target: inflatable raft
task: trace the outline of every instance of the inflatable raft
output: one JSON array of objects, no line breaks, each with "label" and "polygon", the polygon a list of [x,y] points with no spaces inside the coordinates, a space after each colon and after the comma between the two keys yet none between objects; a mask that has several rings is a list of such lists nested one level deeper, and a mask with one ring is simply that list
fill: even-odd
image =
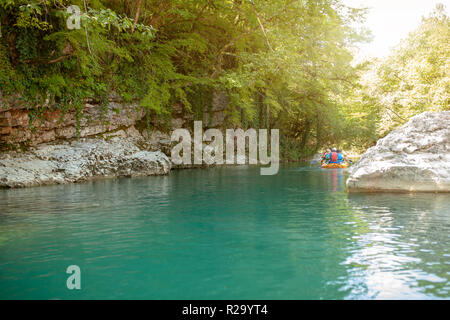
[{"label": "inflatable raft", "polygon": [[346,163],[336,164],[338,163],[332,163],[328,164],[324,163],[323,165],[322,163],[322,168],[330,169],[343,168],[347,168],[348,166],[348,164]]}]

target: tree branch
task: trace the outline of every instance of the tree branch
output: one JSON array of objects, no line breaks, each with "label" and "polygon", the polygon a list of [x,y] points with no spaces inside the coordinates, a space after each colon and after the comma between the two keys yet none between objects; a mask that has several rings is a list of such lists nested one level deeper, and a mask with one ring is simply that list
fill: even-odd
[{"label": "tree branch", "polygon": [[209,3],[206,3],[196,17],[192,23],[192,26],[191,31],[195,30],[194,29],[196,24],[199,20],[203,14],[207,7],[209,7],[214,0],[210,0],[210,1],[207,2]]},{"label": "tree branch", "polygon": [[135,27],[139,19],[141,7],[142,5],[142,0],[138,0],[137,7],[133,23],[131,31],[131,33],[133,33],[135,29]]},{"label": "tree branch", "polygon": [[33,59],[23,60],[23,62],[29,64],[33,65],[38,64],[53,64],[61,61],[73,55],[71,54],[67,54],[69,55],[64,55],[57,58],[51,60],[45,59]]},{"label": "tree branch", "polygon": [[266,40],[266,42],[270,50],[273,51],[272,46],[270,44],[269,40],[267,36],[267,34],[263,25],[255,8],[253,3],[251,3],[251,6],[252,10],[256,16],[258,22],[264,36]]}]

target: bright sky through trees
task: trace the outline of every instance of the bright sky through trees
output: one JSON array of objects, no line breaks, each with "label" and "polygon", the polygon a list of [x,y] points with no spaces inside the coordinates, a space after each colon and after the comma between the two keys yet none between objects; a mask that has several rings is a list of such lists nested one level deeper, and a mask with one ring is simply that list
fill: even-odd
[{"label": "bright sky through trees", "polygon": [[363,57],[381,57],[387,55],[392,47],[399,43],[401,39],[406,37],[408,33],[417,28],[420,23],[422,16],[427,16],[431,13],[438,3],[444,4],[448,14],[450,7],[450,0],[344,0],[345,4],[356,8],[367,7],[371,8],[367,17],[366,27],[370,29],[374,38],[372,42],[360,46],[361,50],[360,55]]}]

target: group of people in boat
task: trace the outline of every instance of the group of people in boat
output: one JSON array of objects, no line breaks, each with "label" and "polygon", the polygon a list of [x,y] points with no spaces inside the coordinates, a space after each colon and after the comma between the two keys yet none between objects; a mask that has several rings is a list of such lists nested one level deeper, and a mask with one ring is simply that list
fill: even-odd
[{"label": "group of people in boat", "polygon": [[322,160],[322,164],[342,164],[346,162],[347,162],[347,160],[345,156],[341,150],[336,148],[331,149],[327,148],[326,152],[322,155],[321,160]]}]

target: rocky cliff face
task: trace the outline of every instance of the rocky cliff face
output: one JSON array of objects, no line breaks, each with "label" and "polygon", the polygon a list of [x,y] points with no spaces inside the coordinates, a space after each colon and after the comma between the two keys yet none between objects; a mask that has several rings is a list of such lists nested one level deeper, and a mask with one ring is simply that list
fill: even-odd
[{"label": "rocky cliff face", "polygon": [[[60,140],[89,137],[123,128],[134,126],[145,117],[145,111],[136,104],[129,104],[122,102],[118,96],[111,94],[108,104],[104,106],[92,101],[85,103],[80,114],[74,108],[64,112],[50,106],[44,106],[38,109],[40,113],[36,115],[36,109],[29,109],[29,106],[16,97],[3,98],[0,91],[0,147],[15,146],[22,144],[34,146],[44,143]],[[229,103],[226,94],[222,92],[215,92],[210,107],[204,106],[203,122],[205,127],[221,127],[226,119],[226,109]],[[172,113],[170,123],[166,124],[163,120],[150,118],[150,123],[155,127],[165,127],[166,134],[175,128],[191,128],[194,119],[192,114],[185,111],[181,104],[177,103],[172,106]],[[157,133],[153,138],[161,134]],[[153,135],[146,133],[149,137]],[[165,134],[164,139],[168,138]]]},{"label": "rocky cliff face", "polygon": [[408,192],[450,192],[450,111],[443,112],[426,112],[412,118],[404,125],[377,142],[376,146],[369,149],[354,166],[349,169],[350,175],[347,181],[347,185],[350,192],[368,192],[385,191]]},{"label": "rocky cliff face", "polygon": [[[177,104],[173,105],[170,124],[157,119],[150,119],[153,128],[161,128],[149,130],[144,129],[140,132],[134,127],[145,117],[145,112],[134,104],[125,104],[112,94],[106,108],[93,103],[86,103],[83,108],[81,118],[77,120],[76,110],[69,110],[64,113],[57,109],[46,106],[39,109],[42,113],[38,117],[25,105],[17,99],[3,99],[0,91],[0,149],[6,150],[12,147],[27,146],[28,152],[0,151],[0,187],[24,187],[59,183],[78,182],[103,177],[142,176],[168,174],[173,166],[169,160],[171,149],[170,132],[177,128],[192,129],[193,115],[184,111],[183,105]],[[225,93],[216,92],[213,97],[212,107],[205,108],[204,127],[220,127],[225,121],[225,112],[228,102]]]},{"label": "rocky cliff face", "polygon": [[74,109],[63,112],[59,110],[51,108],[43,108],[40,114],[35,114],[35,111],[28,109],[27,106],[15,101],[11,101],[0,109],[0,143],[7,145],[15,145],[25,143],[29,145],[36,145],[61,139],[69,139],[77,137],[86,137],[115,130],[121,127],[128,127],[133,125],[144,116],[144,110],[139,109],[137,105],[120,103],[112,98],[108,105],[104,107],[97,104],[86,103],[81,112],[79,120],[77,120],[77,113]]}]

